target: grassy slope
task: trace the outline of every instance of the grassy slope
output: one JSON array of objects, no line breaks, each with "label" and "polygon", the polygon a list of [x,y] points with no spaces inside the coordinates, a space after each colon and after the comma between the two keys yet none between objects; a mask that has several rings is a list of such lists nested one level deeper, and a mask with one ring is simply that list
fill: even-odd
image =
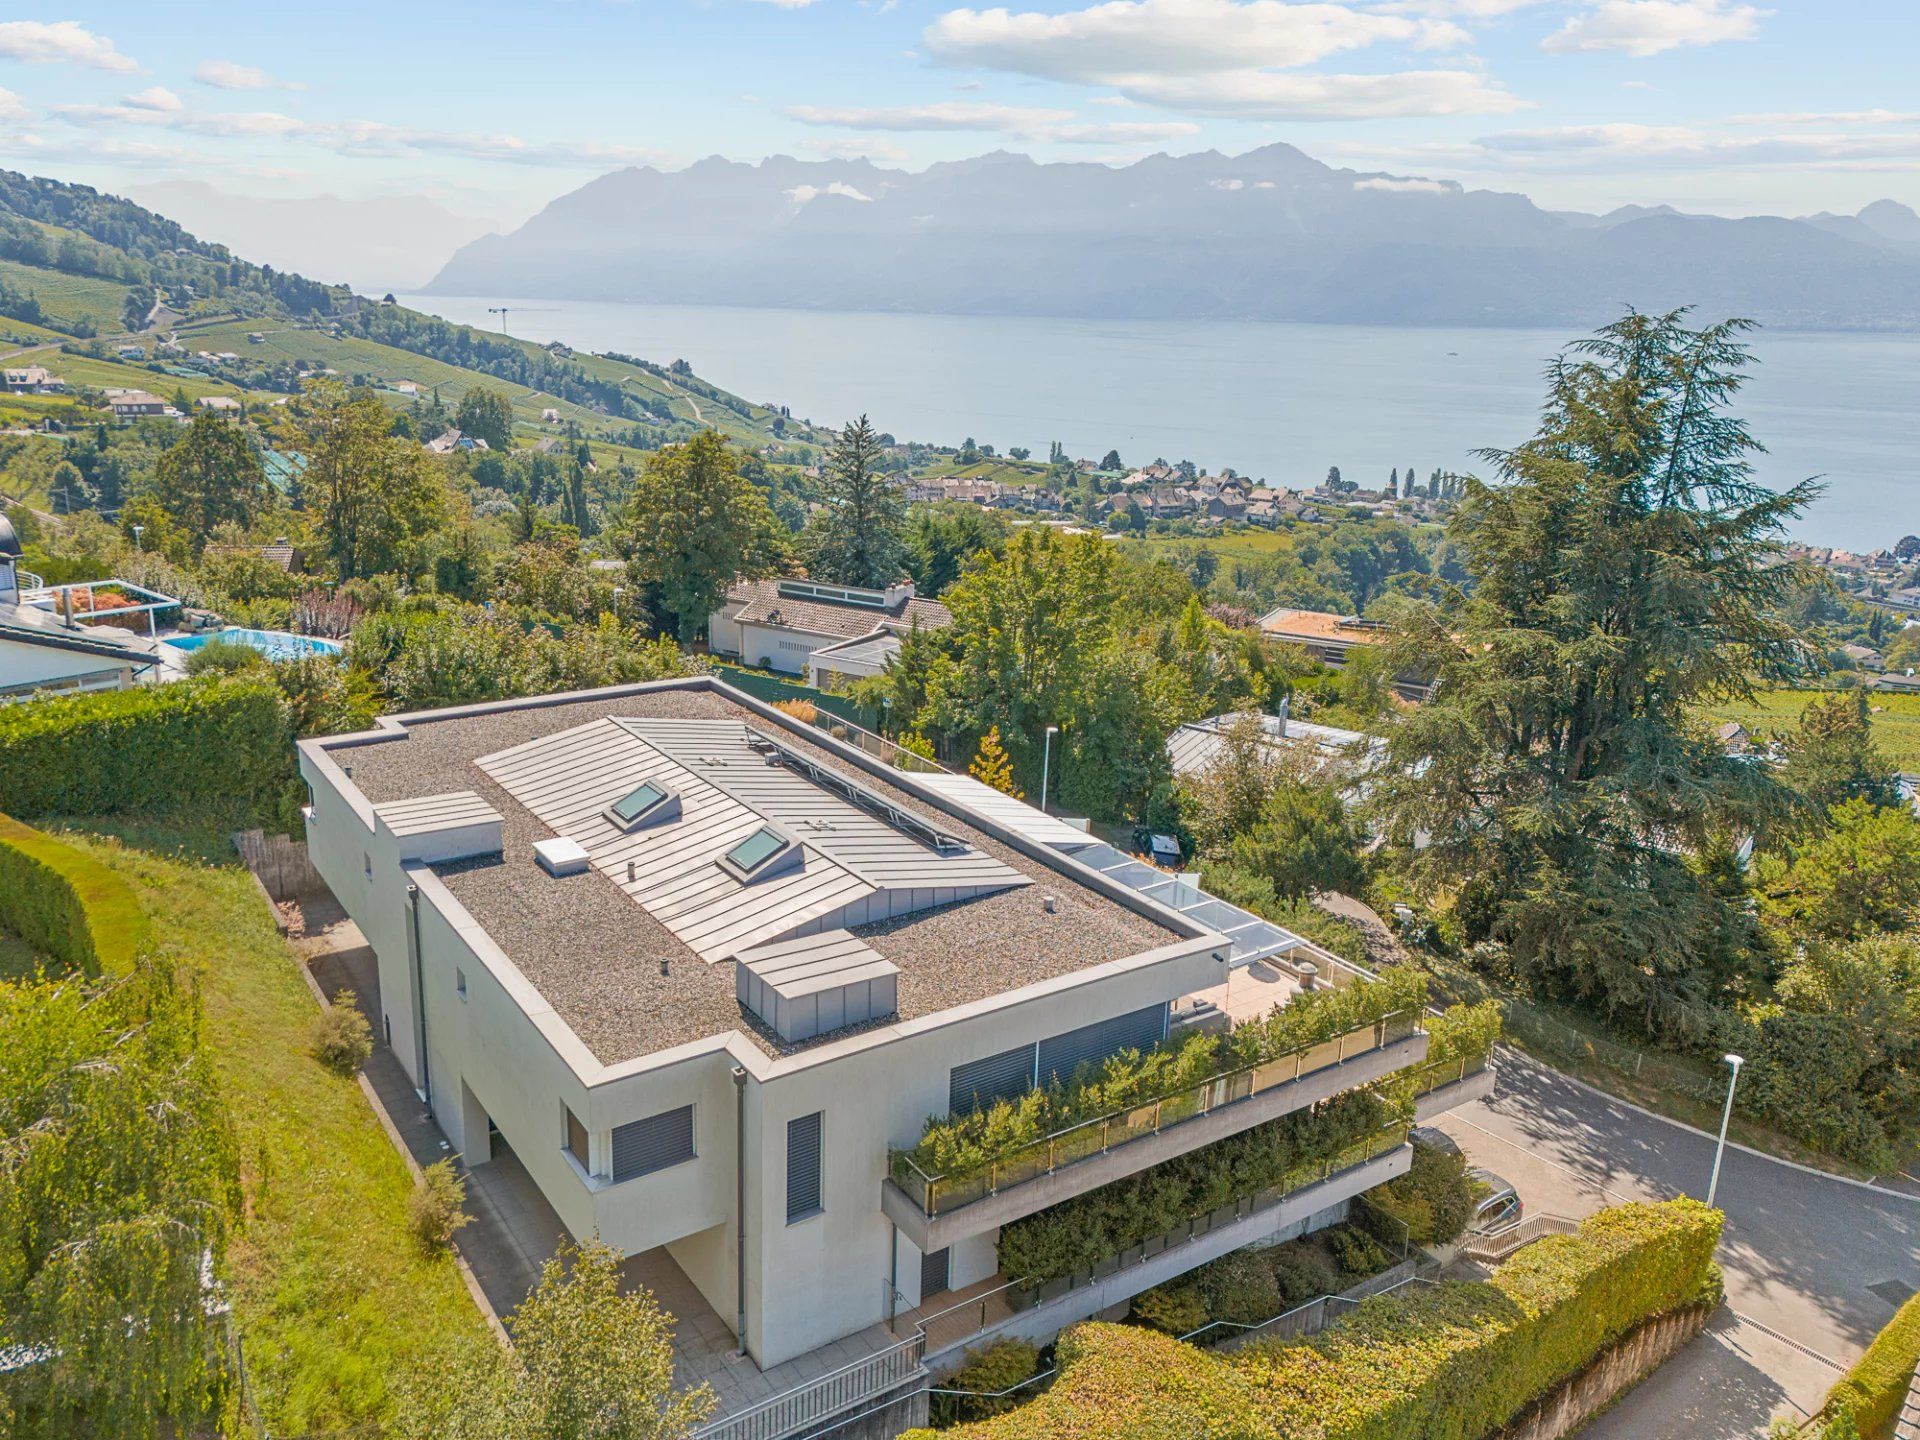
[{"label": "grassy slope", "polygon": [[960,466],[949,459],[936,461],[911,472],[916,477],[954,477],[974,481],[999,483],[1004,486],[1039,486],[1045,479],[1049,470],[1045,464],[1033,461],[1021,462],[1006,458],[996,457],[982,460],[972,465]]},{"label": "grassy slope", "polygon": [[33,294],[39,300],[44,313],[55,320],[89,318],[103,335],[122,331],[121,315],[129,287],[114,281],[31,267],[9,260],[0,260],[0,280],[16,289]]},{"label": "grassy slope", "polygon": [[[1878,747],[1887,760],[1900,770],[1920,770],[1920,696],[1869,694],[1873,734]],[[1801,711],[1817,692],[1801,690],[1777,690],[1760,693],[1752,702],[1737,702],[1716,706],[1708,712],[1712,721],[1737,720],[1751,731],[1787,732],[1797,727]]]},{"label": "grassy slope", "polygon": [[254,1393],[274,1434],[343,1428],[381,1416],[392,1379],[414,1357],[453,1338],[481,1335],[484,1325],[450,1257],[424,1257],[406,1227],[410,1176],[355,1083],[324,1070],[306,1051],[315,1005],[248,874],[230,859],[208,863],[225,848],[215,826],[193,835],[159,826],[121,826],[126,846],[67,836],[139,885],[160,940],[197,975],[240,1140],[250,1211],[231,1254],[234,1298]]}]

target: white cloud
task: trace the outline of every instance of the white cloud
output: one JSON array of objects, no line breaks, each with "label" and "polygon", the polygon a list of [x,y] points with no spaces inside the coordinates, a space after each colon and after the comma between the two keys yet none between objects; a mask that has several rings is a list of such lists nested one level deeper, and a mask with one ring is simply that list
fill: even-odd
[{"label": "white cloud", "polygon": [[235,91],[278,89],[296,90],[306,88],[302,83],[277,80],[262,69],[222,60],[210,60],[199,64],[192,77],[200,84],[214,88]]},{"label": "white cloud", "polygon": [[1651,82],[1639,79],[1628,79],[1620,82],[1620,88],[1639,90],[1649,90],[1653,88]]},{"label": "white cloud", "polygon": [[1678,48],[1754,38],[1763,12],[1755,6],[1726,0],[1605,0],[1592,10],[1569,20],[1564,27],[1542,41],[1542,48],[1552,53],[1615,52],[1643,58]]},{"label": "white cloud", "polygon": [[1787,126],[1874,125],[1920,123],[1920,111],[1895,111],[1884,108],[1854,111],[1808,112],[1780,112],[1735,115],[1727,122],[1736,125]]},{"label": "white cloud", "polygon": [[1424,193],[1443,194],[1456,193],[1460,188],[1457,184],[1421,178],[1407,177],[1374,176],[1355,181],[1353,188],[1359,191],[1379,191],[1399,193]]},{"label": "white cloud", "polygon": [[824,195],[843,198],[870,204],[874,198],[845,182],[835,181],[823,187],[803,185],[787,190],[784,194],[797,205],[804,205]]},{"label": "white cloud", "polygon": [[1208,182],[1210,188],[1229,192],[1242,190],[1245,186],[1245,180],[1238,178],[1225,178],[1223,179],[1215,179]]},{"label": "white cloud", "polygon": [[1497,133],[1479,139],[1470,149],[1480,158],[1557,171],[1570,167],[1598,170],[1647,168],[1717,170],[1733,167],[1907,172],[1920,167],[1920,130],[1886,131],[1864,134],[1838,132],[1730,133],[1723,129],[1617,123]]},{"label": "white cloud", "polygon": [[810,153],[827,158],[850,159],[865,159],[899,164],[908,160],[911,154],[902,146],[882,136],[875,135],[828,138],[811,138],[802,142],[800,148]]},{"label": "white cloud", "polygon": [[942,14],[924,33],[929,51],[938,61],[1108,89],[1101,103],[1126,102],[1215,115],[1273,119],[1306,119],[1498,113],[1520,108],[1520,102],[1496,82],[1469,68],[1370,74],[1299,73],[1302,68],[1347,51],[1379,44],[1446,49],[1465,43],[1467,34],[1444,18],[1304,0],[1108,0],[1088,8],[1059,14],[961,9]]},{"label": "white cloud", "polygon": [[11,91],[0,87],[0,123],[17,123],[25,121],[31,112],[19,96]]},{"label": "white cloud", "polygon": [[1073,144],[1139,144],[1186,138],[1199,133],[1200,127],[1190,121],[1152,122],[1074,123],[1044,126],[1026,134],[1031,139]]},{"label": "white cloud", "polygon": [[51,22],[18,20],[0,22],[0,57],[31,63],[69,63],[107,71],[131,71],[139,68],[131,58],[119,52],[112,40],[89,30],[78,21],[70,20]]},{"label": "white cloud", "polygon": [[780,9],[795,10],[806,8],[815,3],[817,0],[754,0],[754,3],[768,4]]},{"label": "white cloud", "polygon": [[177,111],[184,107],[178,95],[162,86],[153,86],[125,97],[123,104],[129,107],[163,113]]},{"label": "white cloud", "polygon": [[796,105],[786,108],[785,115],[805,125],[888,131],[1015,131],[1044,123],[1069,121],[1074,118],[1072,111],[968,102],[938,102],[916,106],[877,107]]}]

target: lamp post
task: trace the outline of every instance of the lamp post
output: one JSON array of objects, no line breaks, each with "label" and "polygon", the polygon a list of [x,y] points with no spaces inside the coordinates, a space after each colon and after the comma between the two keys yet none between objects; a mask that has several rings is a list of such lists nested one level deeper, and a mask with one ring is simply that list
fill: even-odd
[{"label": "lamp post", "polygon": [[883,738],[891,736],[890,718],[893,699],[891,695],[882,695],[882,708],[881,731]]},{"label": "lamp post", "polygon": [[1050,752],[1051,740],[1060,731],[1057,725],[1047,725],[1045,729],[1043,743],[1043,775],[1039,809],[1046,813],[1048,785],[1050,768]]},{"label": "lamp post", "polygon": [[139,552],[143,551],[142,539],[141,539],[145,526],[140,524],[134,524],[132,528],[136,544],[136,551]]},{"label": "lamp post", "polygon": [[612,588],[612,611],[617,619],[621,609],[621,597],[625,592],[624,587],[616,586]]},{"label": "lamp post", "polygon": [[1721,1126],[1716,1146],[1706,1203],[1710,1208],[1714,1205],[1723,1154],[1726,1142],[1735,1090],[1744,1060],[1740,1055],[1729,1053],[1723,1056],[1723,1061],[1729,1065],[1731,1071]]}]

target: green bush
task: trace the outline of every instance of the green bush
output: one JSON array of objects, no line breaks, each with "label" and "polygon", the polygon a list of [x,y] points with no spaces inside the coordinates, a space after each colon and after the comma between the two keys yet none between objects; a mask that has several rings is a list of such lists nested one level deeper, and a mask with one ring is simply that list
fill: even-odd
[{"label": "green bush", "polygon": [[1276,1249],[1245,1249],[1225,1255],[1196,1271],[1192,1278],[1204,1301],[1209,1318],[1252,1326],[1274,1317],[1287,1307],[1275,1270]]},{"label": "green bush", "polygon": [[1028,1389],[1001,1395],[1040,1373],[1040,1352],[1032,1345],[1016,1339],[1002,1339],[968,1352],[962,1366],[938,1383],[940,1389],[977,1392],[967,1396],[932,1396],[936,1418],[943,1422],[984,1419],[1014,1409],[1028,1396]]},{"label": "green bush", "polygon": [[1346,1288],[1390,1268],[1395,1263],[1393,1255],[1373,1237],[1355,1225],[1341,1225],[1326,1231],[1324,1238],[1340,1272],[1340,1288]]},{"label": "green bush", "polygon": [[1169,1040],[1144,1052],[1124,1051],[1096,1067],[1086,1067],[1070,1081],[999,1102],[968,1115],[929,1118],[920,1143],[894,1156],[897,1177],[906,1178],[906,1161],[930,1176],[964,1176],[1034,1143],[1054,1130],[1189,1089],[1209,1077],[1309,1048],[1398,1014],[1417,1014],[1426,1004],[1426,977],[1408,966],[1385,971],[1378,980],[1299,995],[1278,1009],[1223,1036],[1193,1034]]},{"label": "green bush", "polygon": [[1339,1288],[1339,1276],[1318,1252],[1303,1245],[1292,1244],[1275,1248],[1269,1262],[1283,1308],[1292,1308],[1323,1295],[1334,1294]]},{"label": "green bush", "polygon": [[1856,1435],[1872,1440],[1891,1434],[1892,1426],[1920,1364],[1920,1295],[1909,1299],[1830,1392],[1816,1420],[1824,1440],[1839,1440],[1850,1424]]},{"label": "green bush", "polygon": [[444,1159],[426,1167],[409,1199],[408,1213],[409,1223],[416,1239],[426,1251],[439,1251],[449,1246],[455,1233],[471,1221],[471,1216],[464,1212],[465,1186],[463,1177],[455,1170],[451,1159]]},{"label": "green bush", "polygon": [[1211,1309],[1198,1290],[1191,1283],[1155,1287],[1138,1295],[1131,1301],[1131,1317],[1141,1324],[1170,1335],[1179,1336],[1189,1334],[1208,1323]]},{"label": "green bush", "polygon": [[1389,1218],[1390,1223],[1375,1230],[1378,1237],[1393,1244],[1403,1238],[1416,1245],[1447,1245],[1458,1240],[1471,1220],[1475,1199],[1464,1154],[1426,1145],[1415,1139],[1409,1173],[1366,1193],[1369,1208]]},{"label": "green bush", "polygon": [[351,992],[346,992],[317,1015],[312,1027],[311,1050],[317,1060],[337,1074],[348,1076],[355,1074],[371,1055],[373,1047],[371,1027]]},{"label": "green bush", "polygon": [[1502,1007],[1498,1001],[1490,999],[1472,1005],[1456,1004],[1428,1020],[1429,1047],[1427,1064],[1464,1060],[1478,1060],[1487,1057],[1501,1038],[1503,1021]]},{"label": "green bush", "polygon": [[18,936],[33,948],[78,971],[125,973],[148,940],[147,920],[133,889],[107,867],[47,835],[0,814],[0,927]]},{"label": "green bush", "polygon": [[1066,1331],[1056,1346],[1057,1378],[1049,1392],[1011,1414],[968,1426],[963,1440],[1266,1440],[1311,1434],[1321,1440],[1465,1440],[1493,1433],[1553,1388],[1580,1373],[1601,1349],[1658,1315],[1719,1300],[1714,1253],[1722,1216],[1692,1200],[1621,1206],[1588,1219],[1577,1234],[1541,1240],[1513,1257],[1484,1284],[1453,1282],[1366,1301],[1347,1319],[1305,1343],[1260,1342],[1223,1355],[1137,1327],[1088,1324]]},{"label": "green bush", "polygon": [[1164,1234],[1187,1221],[1284,1182],[1291,1173],[1330,1159],[1354,1144],[1377,1134],[1393,1117],[1391,1106],[1368,1090],[1349,1091],[1308,1110],[1294,1112],[1006,1225],[1000,1233],[999,1254],[1002,1273],[1036,1284],[1086,1270],[1132,1246]]},{"label": "green bush", "polygon": [[84,816],[240,800],[259,803],[283,790],[292,774],[291,736],[282,699],[272,682],[249,677],[203,679],[36,700],[0,709],[0,794],[14,814]]}]

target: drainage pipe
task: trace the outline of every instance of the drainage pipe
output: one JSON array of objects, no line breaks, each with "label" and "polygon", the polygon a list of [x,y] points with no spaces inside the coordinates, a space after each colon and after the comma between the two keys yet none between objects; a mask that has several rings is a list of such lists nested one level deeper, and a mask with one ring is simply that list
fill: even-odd
[{"label": "drainage pipe", "polygon": [[747,1073],[744,1067],[736,1066],[732,1071],[736,1094],[736,1332],[740,1353],[748,1354],[746,1314],[747,1310],[746,1167],[746,1093]]}]

